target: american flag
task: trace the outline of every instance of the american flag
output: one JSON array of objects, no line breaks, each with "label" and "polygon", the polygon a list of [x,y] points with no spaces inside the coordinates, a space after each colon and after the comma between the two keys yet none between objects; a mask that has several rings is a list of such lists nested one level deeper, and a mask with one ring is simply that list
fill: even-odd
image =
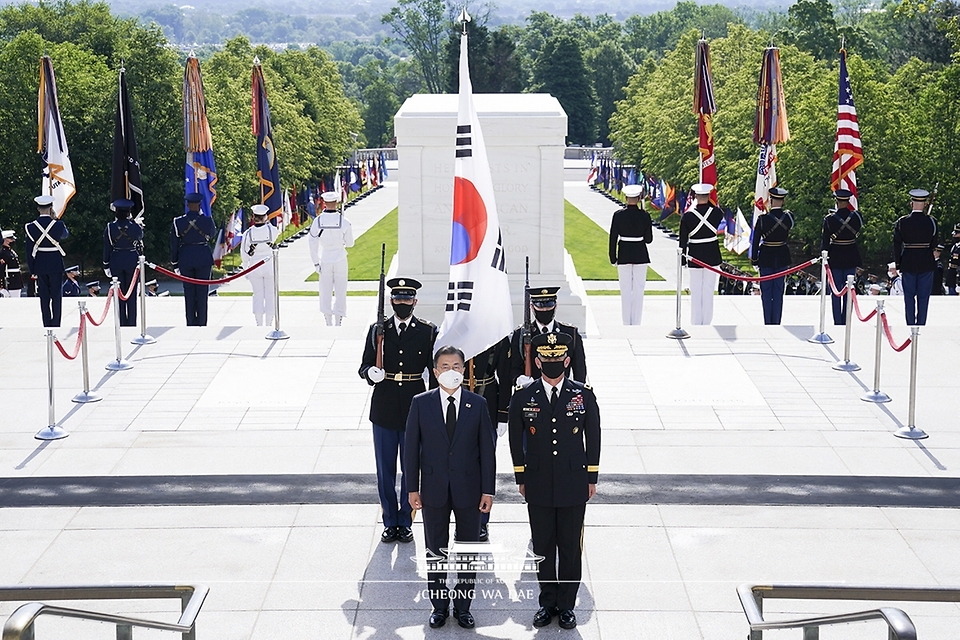
[{"label": "american flag", "polygon": [[852,209],[857,209],[857,187],[855,169],[863,163],[862,147],[856,111],[846,66],[846,52],[841,48],[840,55],[839,90],[837,126],[831,180],[831,186],[834,191],[838,189],[848,189],[853,195],[850,201]]}]

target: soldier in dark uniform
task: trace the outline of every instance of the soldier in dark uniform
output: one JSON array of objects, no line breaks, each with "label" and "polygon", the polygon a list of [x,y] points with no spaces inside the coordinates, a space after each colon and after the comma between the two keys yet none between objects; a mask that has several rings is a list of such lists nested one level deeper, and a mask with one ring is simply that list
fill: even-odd
[{"label": "soldier in dark uniform", "polygon": [[[573,378],[580,382],[585,382],[587,373],[583,343],[578,331],[577,327],[559,322],[555,320],[558,287],[530,287],[530,304],[534,318],[532,330],[533,335],[561,332],[570,336],[572,340],[569,350],[571,359],[571,370]],[[523,326],[514,330],[510,337],[511,381],[514,385],[526,386],[534,380],[540,377],[540,371],[531,363],[531,374],[529,378],[525,375],[525,352],[522,342]]]},{"label": "soldier in dark uniform", "polygon": [[[212,219],[200,212],[200,205],[203,199],[200,193],[189,193],[185,198],[188,208],[187,213],[174,219],[170,235],[171,249],[171,262],[179,274],[196,279],[210,280],[213,262],[213,256],[209,243],[216,233],[216,228]],[[183,282],[187,326],[206,326],[209,285],[200,285]]]},{"label": "soldier in dark uniform", "polygon": [[949,253],[947,259],[947,268],[945,272],[945,284],[948,295],[958,295],[957,287],[958,283],[958,270],[960,270],[960,223],[957,223],[953,229],[951,242],[949,248]]},{"label": "soldier in dark uniform", "polygon": [[[507,433],[508,411],[512,388],[509,336],[505,338],[471,359],[468,365],[466,375],[463,381],[463,387],[485,397],[492,424],[496,426],[496,437],[502,437]],[[481,522],[480,541],[485,542],[489,540],[488,525],[490,512],[485,512],[480,515]]]},{"label": "soldier in dark uniform", "polygon": [[[845,284],[848,275],[855,275],[857,267],[863,266],[857,243],[857,239],[863,226],[863,220],[859,211],[850,209],[850,198],[854,195],[849,191],[842,188],[834,192],[838,209],[824,217],[822,227],[821,251],[828,251],[828,264],[835,284],[839,290]],[[827,295],[831,296],[834,321],[835,325],[844,325],[846,316],[846,296],[833,296],[828,283],[823,283],[822,286],[827,287]]]},{"label": "soldier in dark uniform", "polygon": [[906,325],[925,325],[936,263],[934,251],[938,243],[938,226],[936,220],[925,211],[926,204],[930,194],[925,189],[914,189],[909,192],[911,199],[911,214],[899,218],[895,224],[893,234],[894,256],[897,270],[901,272],[901,280],[905,302]]},{"label": "soldier in dark uniform", "polygon": [[623,190],[626,200],[626,207],[614,213],[609,234],[609,256],[611,264],[617,265],[621,296],[622,320],[624,325],[637,325],[641,324],[647,267],[650,262],[647,246],[653,239],[653,228],[649,213],[637,205],[643,188],[639,185],[627,185]]},{"label": "soldier in dark uniform", "polygon": [[539,608],[532,621],[535,627],[547,626],[557,614],[560,626],[569,630],[577,625],[574,609],[581,578],[582,542],[586,502],[595,494],[600,460],[600,416],[595,394],[589,386],[568,378],[565,373],[571,362],[569,355],[570,338],[562,332],[536,336],[533,340],[537,366],[542,372],[541,380],[516,390],[510,404],[509,425],[510,448],[517,485],[527,504],[534,553],[543,558],[538,567],[538,580],[540,585]]},{"label": "soldier in dark uniform", "polygon": [[[394,314],[384,322],[382,348],[382,368],[377,367],[376,323],[370,326],[358,375],[374,387],[369,417],[372,423],[379,495],[384,527],[380,540],[385,543],[398,541],[407,543],[413,541],[411,507],[407,498],[408,492],[403,474],[404,430],[412,398],[427,389],[423,377],[424,370],[429,371],[430,388],[435,388],[437,383],[432,371],[434,345],[438,327],[413,315],[420,282],[409,278],[393,278],[386,283],[390,290],[390,299]],[[397,458],[401,465],[401,484],[399,498],[396,489]]]},{"label": "soldier in dark uniform", "polygon": [[4,297],[20,297],[23,281],[19,258],[12,245],[16,238],[14,230],[2,230],[2,243],[0,243],[0,290],[5,292]]},{"label": "soldier in dark uniform", "polygon": [[[709,197],[713,190],[713,185],[702,183],[693,185],[692,189],[697,199],[697,205],[684,213],[681,219],[679,231],[679,245],[686,258],[695,258],[708,265],[718,267],[722,261],[717,236],[718,227],[723,219],[723,213],[721,209],[710,204]],[[712,322],[714,289],[717,289],[717,275],[687,260],[691,297],[691,325],[708,325]]]},{"label": "soldier in dark uniform", "polygon": [[[103,253],[102,262],[104,271],[107,277],[117,277],[121,292],[127,292],[130,288],[142,249],[143,229],[135,222],[128,218],[135,202],[128,199],[117,199],[113,204],[116,219],[106,225],[103,237]],[[121,326],[136,326],[138,285],[134,285],[131,293],[127,300],[117,300]]]},{"label": "soldier in dark uniform", "polygon": [[[778,187],[769,190],[770,204],[770,211],[759,216],[755,222],[753,243],[751,255],[753,264],[759,268],[759,274],[763,276],[781,272],[790,266],[791,261],[787,238],[794,225],[794,219],[791,212],[783,209],[784,200],[789,191]],[[759,282],[765,325],[781,325],[785,279],[782,277]]]},{"label": "soldier in dark uniform", "polygon": [[74,265],[65,269],[66,278],[63,283],[61,289],[62,297],[79,297],[81,294],[81,288],[77,280],[79,273],[79,265]]},{"label": "soldier in dark uniform", "polygon": [[933,252],[935,263],[933,278],[931,295],[944,295],[944,265],[941,257],[945,246],[942,243],[937,245]]},{"label": "soldier in dark uniform", "polygon": [[100,291],[101,289],[99,281],[91,281],[84,285],[87,289],[87,297],[99,297]]},{"label": "soldier in dark uniform", "polygon": [[37,292],[40,299],[42,321],[44,327],[59,327],[61,320],[61,288],[64,269],[63,259],[65,252],[60,243],[69,236],[69,231],[62,221],[53,217],[53,196],[46,195],[34,198],[38,208],[38,217],[25,225],[28,270],[37,280]]}]

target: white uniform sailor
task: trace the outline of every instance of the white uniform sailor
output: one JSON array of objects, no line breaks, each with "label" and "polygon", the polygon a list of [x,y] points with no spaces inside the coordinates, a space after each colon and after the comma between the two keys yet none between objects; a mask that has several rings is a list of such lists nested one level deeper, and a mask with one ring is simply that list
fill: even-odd
[{"label": "white uniform sailor", "polygon": [[[346,295],[348,272],[347,249],[355,244],[351,223],[337,209],[338,193],[331,191],[322,194],[324,209],[314,220],[309,231],[309,244],[311,256],[319,276],[319,304],[327,325],[341,325],[342,317],[346,315]],[[334,292],[336,296],[335,302],[333,298]]]},{"label": "white uniform sailor", "polygon": [[[272,256],[272,250],[279,233],[276,226],[267,222],[268,206],[261,204],[251,206],[253,217],[253,225],[244,232],[241,244],[241,253],[242,267],[245,269]],[[265,264],[246,275],[251,284],[253,292],[253,312],[258,326],[269,325],[274,322],[275,306],[275,286],[273,264]]]}]

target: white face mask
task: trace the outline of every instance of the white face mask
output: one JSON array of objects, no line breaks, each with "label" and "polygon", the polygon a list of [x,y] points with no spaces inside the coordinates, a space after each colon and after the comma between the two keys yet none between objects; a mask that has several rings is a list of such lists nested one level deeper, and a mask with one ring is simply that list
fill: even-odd
[{"label": "white face mask", "polygon": [[443,372],[437,378],[440,385],[447,389],[454,389],[454,390],[460,386],[463,380],[463,373],[451,369]]}]

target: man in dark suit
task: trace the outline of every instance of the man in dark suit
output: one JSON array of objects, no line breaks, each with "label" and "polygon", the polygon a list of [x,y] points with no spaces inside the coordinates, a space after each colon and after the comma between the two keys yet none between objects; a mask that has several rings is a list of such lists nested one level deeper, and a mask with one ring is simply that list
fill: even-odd
[{"label": "man in dark suit", "polygon": [[[570,368],[574,379],[580,382],[585,382],[587,373],[583,343],[576,326],[565,324],[555,320],[557,304],[557,293],[560,287],[530,287],[529,292],[531,310],[534,318],[532,331],[534,335],[558,332],[567,334],[571,339],[569,350],[571,361]],[[514,330],[510,338],[510,375],[512,385],[526,386],[541,376],[539,369],[531,364],[531,372],[529,377],[525,375],[525,352],[522,342],[522,326]]]},{"label": "man in dark suit", "polygon": [[[753,264],[757,266],[761,277],[781,272],[790,266],[790,252],[787,242],[788,235],[794,225],[794,219],[791,212],[783,209],[784,200],[788,193],[786,189],[775,187],[769,190],[770,211],[759,216],[755,223],[751,255]],[[765,325],[781,325],[785,277],[759,282]]]},{"label": "man in dark suit", "polygon": [[[848,275],[855,275],[857,267],[863,266],[857,243],[857,239],[863,226],[863,220],[859,211],[850,208],[850,201],[853,196],[852,192],[844,189],[838,189],[833,193],[836,200],[836,209],[823,218],[822,228],[821,251],[828,251],[828,264],[834,283],[838,289],[844,286]],[[835,325],[844,325],[846,317],[846,296],[834,296],[827,282],[821,285],[828,288],[827,293],[831,298],[834,321]]]},{"label": "man in dark suit", "polygon": [[[187,213],[174,219],[170,235],[171,253],[171,261],[176,271],[186,277],[203,280],[210,280],[213,263],[213,257],[209,242],[216,234],[216,227],[211,217],[204,215],[201,211],[202,195],[198,193],[189,193],[185,197],[188,209]],[[206,326],[207,320],[209,286],[183,282],[187,326]]]},{"label": "man in dark suit", "polygon": [[905,304],[905,316],[907,325],[925,325],[932,286],[937,261],[934,256],[938,241],[938,226],[936,220],[926,212],[926,206],[930,193],[923,189],[914,189],[909,192],[911,199],[911,213],[898,219],[894,226],[893,238],[895,266],[902,273],[901,280]]},{"label": "man in dark suit", "polygon": [[639,204],[643,187],[639,185],[629,185],[624,187],[623,192],[626,198],[626,207],[614,213],[609,234],[609,257],[611,264],[617,265],[621,296],[622,320],[624,325],[637,325],[641,324],[647,267],[650,262],[647,245],[653,241],[653,229],[650,215]]},{"label": "man in dark suit", "polygon": [[[437,333],[436,326],[413,315],[419,282],[410,278],[392,278],[385,283],[390,289],[390,302],[395,314],[385,320],[382,347],[382,368],[377,366],[377,352],[376,323],[370,326],[358,375],[374,387],[369,416],[372,423],[379,495],[384,529],[381,538],[382,543],[401,542],[408,543],[413,541],[411,508],[407,496],[404,454],[405,447],[404,434],[406,419],[413,397],[427,389],[422,373],[429,371],[430,388],[436,388],[436,381],[432,371],[433,348]],[[396,488],[398,459],[401,467],[400,496]]]},{"label": "man in dark suit", "polygon": [[[464,353],[455,347],[443,346],[435,353],[433,372],[441,387],[413,397],[406,423],[405,446],[405,470],[410,506],[415,510],[422,510],[426,546],[431,559],[444,558],[449,542],[450,513],[454,512],[456,523],[456,541],[461,542],[479,542],[481,513],[490,513],[496,484],[494,431],[485,399],[479,395],[463,389]],[[441,559],[440,571],[428,571],[428,588],[433,609],[428,626],[435,628],[443,626],[449,613],[449,601],[454,600],[453,614],[462,628],[474,628],[475,620],[469,610],[475,585],[476,572],[459,572],[455,590],[451,594],[446,587],[446,571]]]},{"label": "man in dark suit", "polygon": [[63,222],[54,216],[53,206],[54,196],[44,195],[34,198],[38,208],[38,217],[25,225],[27,266],[30,272],[37,280],[37,293],[40,300],[42,321],[44,327],[59,327],[61,322],[62,294],[62,287],[64,268],[63,259],[65,252],[60,243],[69,236],[69,232]]},{"label": "man in dark suit", "polygon": [[600,453],[600,416],[595,394],[589,386],[567,378],[566,371],[570,365],[569,348],[570,338],[561,332],[536,336],[533,341],[537,366],[542,372],[542,379],[514,392],[509,411],[509,440],[516,481],[527,503],[534,553],[542,557],[538,569],[540,608],[532,619],[535,627],[547,626],[556,615],[561,628],[571,629],[577,625],[574,609],[582,572],[581,562],[585,504],[596,492]]}]

